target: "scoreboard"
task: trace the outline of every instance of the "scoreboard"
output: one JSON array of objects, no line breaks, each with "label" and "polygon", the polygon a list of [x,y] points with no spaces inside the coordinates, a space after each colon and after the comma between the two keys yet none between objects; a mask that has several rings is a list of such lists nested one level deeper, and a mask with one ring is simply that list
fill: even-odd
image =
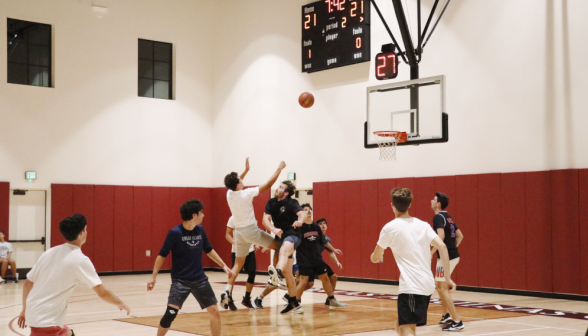
[{"label": "scoreboard", "polygon": [[370,0],[322,0],[302,6],[302,72],[314,72],[363,62],[370,61]]}]

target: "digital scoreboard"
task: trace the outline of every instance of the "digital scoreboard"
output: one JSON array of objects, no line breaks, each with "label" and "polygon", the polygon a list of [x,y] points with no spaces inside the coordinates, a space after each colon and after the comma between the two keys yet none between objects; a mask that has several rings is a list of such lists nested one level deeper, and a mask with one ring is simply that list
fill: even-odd
[{"label": "digital scoreboard", "polygon": [[370,0],[322,0],[302,6],[302,72],[313,72],[369,61],[370,57]]}]

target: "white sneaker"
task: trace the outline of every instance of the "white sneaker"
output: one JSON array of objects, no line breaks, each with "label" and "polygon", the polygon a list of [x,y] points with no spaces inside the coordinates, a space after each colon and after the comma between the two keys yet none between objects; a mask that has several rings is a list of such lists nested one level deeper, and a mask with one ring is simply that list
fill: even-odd
[{"label": "white sneaker", "polygon": [[337,299],[332,299],[330,300],[329,309],[334,309],[343,308],[347,307],[347,304],[339,302]]},{"label": "white sneaker", "polygon": [[4,279],[0,277],[0,284],[4,282],[6,281]]},{"label": "white sneaker", "polygon": [[303,308],[301,307],[303,306],[298,306],[300,307],[293,312],[295,314],[303,314],[304,312]]},{"label": "white sneaker", "polygon": [[277,274],[277,272],[274,266],[270,265],[268,268],[268,273],[270,277],[270,280],[268,280],[268,283],[274,286],[278,287],[280,284],[279,278]]}]

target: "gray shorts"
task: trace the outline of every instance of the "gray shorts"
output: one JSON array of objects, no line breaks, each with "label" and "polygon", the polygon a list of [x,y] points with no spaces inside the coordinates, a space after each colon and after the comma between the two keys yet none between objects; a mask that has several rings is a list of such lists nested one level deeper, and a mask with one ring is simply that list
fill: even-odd
[{"label": "gray shorts", "polygon": [[250,226],[235,228],[233,234],[235,242],[236,257],[247,257],[249,254],[249,250],[252,244],[258,245],[263,247],[268,248],[274,239],[271,235],[261,229],[256,225],[250,225]]},{"label": "gray shorts", "polygon": [[218,303],[214,292],[211,287],[207,277],[203,279],[197,280],[193,282],[186,281],[184,280],[172,279],[172,282],[168,298],[168,305],[176,305],[181,309],[183,304],[191,292],[200,305],[201,309],[205,309]]},{"label": "gray shorts", "polygon": [[[276,250],[279,254],[279,252],[284,242],[286,241],[291,243],[294,244],[294,250],[296,250],[299,246],[301,242],[300,238],[294,235],[290,235],[282,239],[277,236],[275,236],[275,240],[276,240],[278,245]],[[293,259],[293,252],[289,257],[289,259]]]}]

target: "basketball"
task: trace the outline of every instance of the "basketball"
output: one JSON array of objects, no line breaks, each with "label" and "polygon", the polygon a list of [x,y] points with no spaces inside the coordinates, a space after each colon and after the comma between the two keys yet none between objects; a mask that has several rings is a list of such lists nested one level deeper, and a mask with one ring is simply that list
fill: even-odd
[{"label": "basketball", "polygon": [[311,93],[307,92],[303,92],[299,97],[299,104],[304,108],[310,108],[314,103],[314,97]]}]

